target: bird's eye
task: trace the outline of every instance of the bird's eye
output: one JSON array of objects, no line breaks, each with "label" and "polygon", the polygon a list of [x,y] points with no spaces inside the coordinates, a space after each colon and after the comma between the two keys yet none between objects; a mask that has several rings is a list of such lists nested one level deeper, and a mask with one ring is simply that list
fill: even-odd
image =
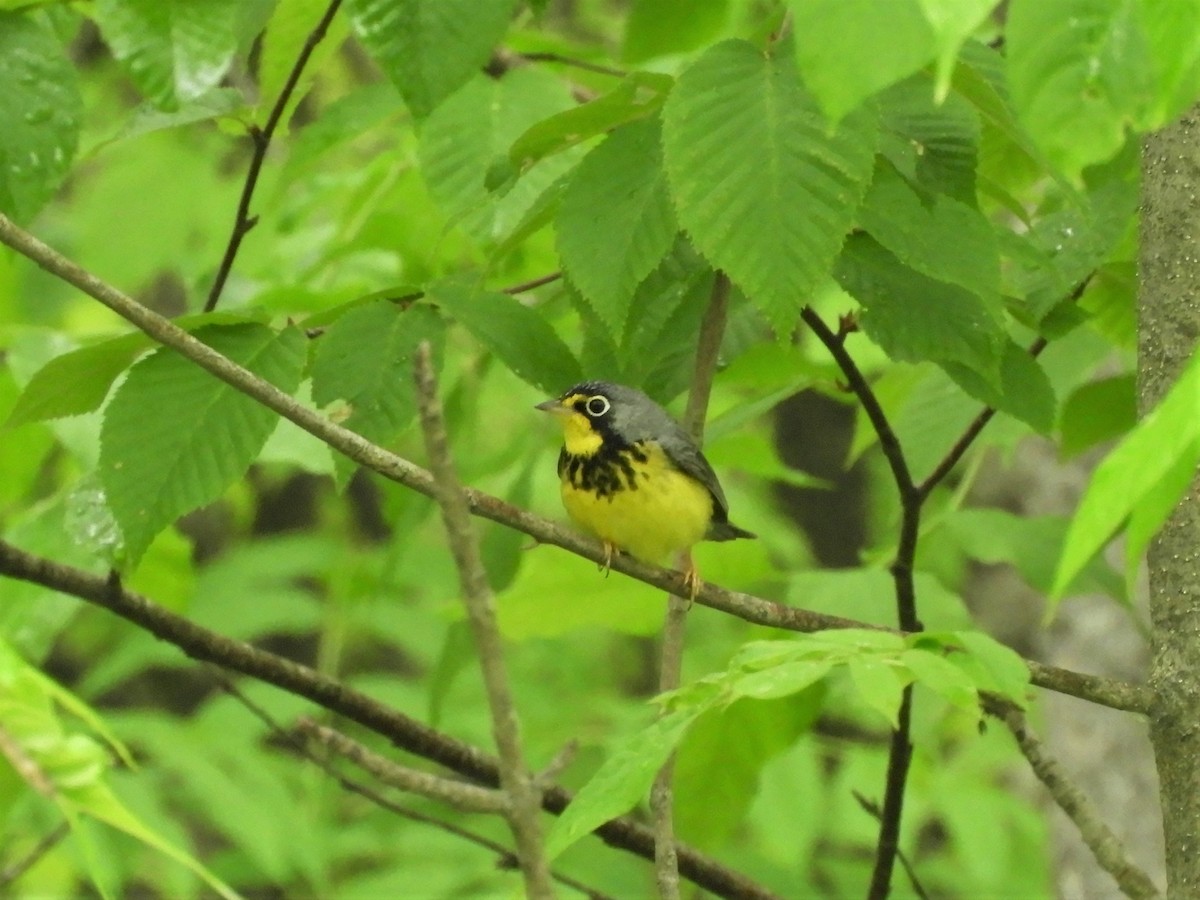
[{"label": "bird's eye", "polygon": [[588,399],[585,407],[588,414],[594,418],[598,418],[606,414],[610,408],[610,403],[607,398],[601,395],[597,395]]}]

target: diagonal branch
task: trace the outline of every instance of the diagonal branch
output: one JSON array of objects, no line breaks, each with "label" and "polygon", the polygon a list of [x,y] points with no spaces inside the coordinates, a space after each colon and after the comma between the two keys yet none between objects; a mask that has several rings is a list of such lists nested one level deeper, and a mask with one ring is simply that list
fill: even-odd
[{"label": "diagonal branch", "polygon": [[533,898],[550,898],[555,896],[544,851],[539,817],[540,793],[524,761],[519,722],[508,679],[492,592],[485,572],[468,505],[451,456],[441,405],[437,392],[429,342],[422,342],[415,353],[415,377],[422,430],[435,481],[435,496],[441,508],[447,536],[455,562],[467,615],[475,639],[492,721],[492,727],[500,758],[500,782],[508,804],[508,819],[515,838],[527,895]]},{"label": "diagonal branch", "polygon": [[[144,307],[44,244],[0,213],[0,241],[120,315],[159,343],[172,348],[218,378],[266,406],[351,459],[393,481],[432,497],[434,480],[428,471],[340,426],[209,347],[167,319]],[[860,621],[817,613],[704,583],[696,597],[699,603],[753,623],[791,631],[810,632],[833,628],[876,628]],[[1154,696],[1148,686],[1070,671],[1026,659],[1033,684],[1114,708],[1145,714],[1150,708]],[[600,564],[605,558],[600,543],[476,489],[463,490],[473,513],[522,532],[545,544],[553,545]],[[678,593],[687,589],[681,574],[622,555],[613,559],[611,568],[661,590]]]},{"label": "diagonal branch", "polygon": [[1087,796],[1073,783],[1055,758],[1051,756],[1035,733],[1031,731],[1023,713],[1010,706],[999,709],[989,709],[1005,722],[1033,771],[1059,806],[1075,824],[1082,838],[1100,865],[1114,878],[1125,895],[1136,900],[1150,900],[1162,896],[1149,876],[1129,858],[1119,839],[1106,824]]},{"label": "diagonal branch", "polygon": [[[330,677],[308,667],[205,628],[128,589],[115,580],[30,554],[0,539],[0,573],[65,593],[106,609],[180,649],[190,657],[253,677],[305,698],[394,742],[397,746],[489,787],[499,785],[498,761],[477,748],[443,734]],[[681,875],[721,897],[773,898],[772,894],[735,871],[684,845],[678,848]],[[655,852],[652,831],[624,816],[604,824],[594,833],[608,844],[652,860]],[[560,815],[572,798],[571,793],[557,786],[545,789],[542,801],[546,811]]]},{"label": "diagonal branch", "polygon": [[257,224],[259,218],[250,214],[250,207],[267,151],[301,75],[317,45],[323,40],[331,23],[343,0],[331,0],[326,11],[306,39],[264,126],[251,125],[248,130],[254,149],[237,207],[234,224],[224,253],[204,307],[205,313],[215,309],[232,268],[243,239]]}]

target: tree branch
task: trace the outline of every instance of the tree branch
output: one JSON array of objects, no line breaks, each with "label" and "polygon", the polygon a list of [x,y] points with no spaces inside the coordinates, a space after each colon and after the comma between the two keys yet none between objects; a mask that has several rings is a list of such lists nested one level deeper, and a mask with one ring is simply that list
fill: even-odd
[{"label": "tree branch", "polygon": [[422,430],[435,481],[435,496],[441,508],[447,536],[459,576],[463,599],[477,648],[492,721],[493,732],[500,755],[500,782],[508,801],[507,817],[515,838],[527,895],[538,900],[555,896],[544,851],[539,818],[540,797],[523,757],[517,712],[511,694],[491,589],[484,569],[467,502],[452,459],[433,370],[429,342],[421,342],[415,356],[415,377]]},{"label": "tree branch", "polygon": [[1023,714],[1010,705],[1000,710],[989,709],[1005,722],[1033,771],[1057,804],[1075,824],[1083,840],[1101,866],[1114,877],[1123,893],[1134,900],[1147,900],[1162,896],[1147,874],[1129,858],[1119,839],[1107,826],[1091,802],[1062,769],[1057,760],[1046,751],[1040,739],[1030,730]]},{"label": "tree branch", "polygon": [[[914,567],[923,497],[914,483],[901,445],[870,385],[846,349],[842,329],[835,335],[811,307],[805,306],[801,315],[838,364],[872,424],[892,472],[901,505],[901,520],[896,555],[891,568],[894,583],[900,630],[907,632],[918,632],[924,629],[917,616],[914,575]],[[899,835],[912,749],[910,737],[913,695],[912,685],[905,685],[897,715],[897,725],[891,736],[875,863],[868,892],[868,900],[884,900],[889,895],[892,874],[899,849]]]},{"label": "tree branch", "polygon": [[250,206],[268,149],[302,73],[316,47],[324,38],[328,29],[343,0],[332,0],[324,14],[307,38],[263,127],[251,124],[249,131],[254,149],[237,207],[234,224],[223,256],[204,307],[205,313],[215,309],[235,260],[243,238],[257,223],[259,217],[250,215]]},{"label": "tree branch", "polygon": [[[168,320],[116,290],[38,240],[0,213],[0,241],[116,312],[158,342],[177,351],[218,378],[283,416],[341,453],[382,476],[432,497],[433,481],[431,473],[336,424],[225,357]],[[834,628],[875,628],[860,621],[817,613],[704,582],[695,599],[703,605],[756,624],[793,631],[810,632]],[[601,544],[553,522],[477,490],[466,488],[464,492],[473,513],[529,535],[540,543],[553,545],[600,564],[605,559]],[[1075,672],[1027,660],[1033,684],[1110,707],[1145,714],[1154,700],[1149,687]],[[612,559],[612,569],[652,586],[677,594],[687,589],[680,573],[643,563],[625,554]]]},{"label": "tree branch", "polygon": [[338,755],[343,757],[384,784],[438,801],[467,812],[508,814],[510,807],[507,796],[503,791],[445,778],[398,764],[371,751],[362,744],[335,730],[303,716],[296,725],[297,734],[314,739]]},{"label": "tree branch", "polygon": [[[499,785],[499,769],[496,759],[470,745],[443,734],[326,675],[272,653],[206,629],[107,578],[30,554],[0,539],[0,573],[65,593],[106,609],[180,649],[190,657],[253,677],[305,698],[388,739],[405,750],[488,786]],[[681,875],[721,897],[774,898],[771,892],[687,846],[678,847]],[[609,845],[654,860],[654,833],[625,816],[604,824],[594,833]],[[572,793],[556,786],[545,789],[541,803],[547,811],[559,815],[571,801]]]}]

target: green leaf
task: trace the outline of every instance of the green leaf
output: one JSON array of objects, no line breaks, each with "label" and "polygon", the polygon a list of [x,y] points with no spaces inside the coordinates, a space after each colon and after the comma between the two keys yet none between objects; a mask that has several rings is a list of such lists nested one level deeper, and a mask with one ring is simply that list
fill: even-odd
[{"label": "green leaf", "polygon": [[852,684],[861,700],[869,707],[880,713],[895,728],[898,724],[898,713],[904,687],[911,677],[897,668],[894,663],[873,656],[857,655],[848,659],[848,668]]},{"label": "green leaf", "polygon": [[914,648],[905,651],[900,658],[901,663],[910,671],[918,682],[943,697],[954,706],[975,714],[980,712],[978,693],[974,682],[965,671],[941,655],[924,649]]},{"label": "green leaf", "polygon": [[837,121],[877,91],[897,82],[936,59],[938,64],[937,95],[944,98],[959,47],[988,15],[995,4],[989,0],[890,0],[884,4],[873,0],[787,0],[793,19],[797,61],[806,84],[830,119]]},{"label": "green leaf", "polygon": [[511,167],[507,156],[512,145],[529,127],[575,104],[561,80],[540,69],[517,69],[498,81],[478,76],[441,104],[422,125],[419,152],[423,174],[436,201],[476,240],[485,244],[501,243],[519,225],[541,195],[578,161],[578,147],[548,158],[522,174],[505,193],[488,190],[488,176],[498,160]]},{"label": "green leaf", "polygon": [[991,223],[976,210],[946,195],[919,195],[891,165],[884,164],[877,167],[876,174],[859,213],[859,223],[879,242],[907,266],[929,277],[964,288],[976,294],[998,315],[1001,309],[999,296],[1000,264],[998,244]]},{"label": "green leaf", "polygon": [[966,655],[952,654],[949,658],[971,675],[979,689],[999,694],[1023,708],[1029,703],[1027,694],[1030,682],[1030,672],[1025,662],[1015,651],[982,632],[974,631],[959,631],[951,637],[967,651]]},{"label": "green leaf", "polygon": [[[157,533],[181,515],[220,496],[226,486],[245,472],[277,423],[277,414],[232,388],[168,348],[162,348],[134,365],[108,405],[101,433],[100,476],[114,514],[124,534],[127,558],[134,565]],[[289,328],[278,334],[263,325],[209,326],[196,331],[197,338],[289,393],[297,388],[304,362],[305,340],[297,330]]]},{"label": "green leaf", "polygon": [[1194,26],[1200,13],[1200,4],[1193,0],[1146,0],[1138,5],[1137,10],[1147,45],[1147,57],[1152,62],[1156,86],[1149,99],[1151,107],[1144,125],[1148,128],[1156,128],[1172,120],[1194,102],[1200,91],[1200,43]]},{"label": "green leaf", "polygon": [[[423,341],[431,342],[435,360],[440,360],[444,326],[438,314],[427,307],[376,300],[350,309],[332,324],[318,341],[311,371],[314,402],[322,407],[340,401],[348,405],[349,413],[341,424],[375,443],[387,443],[394,439],[415,417],[417,406],[412,363],[417,346]],[[339,454],[335,458],[339,483],[344,484],[357,465]]]},{"label": "green leaf", "polygon": [[[1148,503],[1155,513],[1153,518],[1139,518],[1139,533],[1143,536],[1163,523],[1169,510],[1159,489],[1166,478],[1183,466],[1194,466],[1200,459],[1200,355],[1193,355],[1178,379],[1160,403],[1098,466],[1071,523],[1053,587],[1053,595],[1059,599],[1070,583],[1088,562],[1109,540],[1118,527],[1138,508]],[[1176,479],[1168,479],[1173,491],[1178,487]]]},{"label": "green leaf", "polygon": [[545,157],[560,152],[594,137],[605,134],[623,125],[652,116],[660,109],[675,80],[663,74],[635,72],[629,75],[612,91],[593,100],[565,110],[534,124],[514,142],[509,152],[509,160],[521,171]]},{"label": "green leaf", "polygon": [[1125,588],[1128,596],[1134,596],[1138,586],[1138,579],[1143,559],[1151,541],[1178,505],[1196,475],[1196,459],[1198,452],[1181,454],[1156,483],[1149,487],[1132,510],[1126,531],[1125,554]]},{"label": "green leaf", "polygon": [[931,360],[940,363],[959,363],[994,383],[999,379],[1003,352],[1007,341],[1000,313],[976,294],[955,285],[930,278],[902,264],[891,252],[867,235],[856,235],[848,241],[835,273],[840,284],[866,308],[860,321],[867,334],[894,359],[902,361]]},{"label": "green leaf", "polygon": [[621,56],[626,63],[635,64],[657,57],[694,50],[712,42],[725,28],[730,18],[730,0],[707,0],[699,4],[691,0],[634,0],[627,18]]},{"label": "green leaf", "polygon": [[362,43],[397,87],[415,118],[423,119],[443,100],[467,82],[487,60],[493,48],[505,34],[514,10],[514,0],[349,0],[347,5],[354,31]]},{"label": "green leaf", "polygon": [[1053,4],[1035,0],[1013,0],[1008,11],[1006,30],[1008,80],[1014,105],[1030,134],[1051,160],[1071,176],[1077,176],[1085,166],[1111,158],[1125,143],[1127,126],[1136,125],[1145,114],[1145,98],[1153,96],[1152,57],[1137,20],[1137,4],[1123,0],[1059,0]]},{"label": "green leaf", "polygon": [[426,298],[436,303],[465,328],[518,377],[551,395],[556,395],[568,387],[579,382],[582,376],[578,362],[550,324],[537,310],[506,294],[475,289],[452,281],[445,281],[432,286]]},{"label": "green leaf", "polygon": [[909,181],[929,191],[945,194],[971,207],[976,207],[976,173],[981,135],[980,116],[960,94],[952,93],[940,103],[934,103],[925,78],[919,75],[899,83],[881,94],[878,103],[881,116],[882,133],[881,152]]},{"label": "green leaf", "polygon": [[3,427],[8,428],[31,422],[83,414],[98,409],[107,396],[113,381],[127,368],[134,357],[150,345],[149,339],[140,333],[126,335],[56,356],[35,373],[24,389]]},{"label": "green leaf", "polygon": [[826,657],[785,661],[779,664],[739,675],[730,685],[736,696],[762,700],[779,698],[800,692],[820,681],[832,670],[834,662]]},{"label": "green leaf", "polygon": [[618,129],[584,159],[568,185],[557,219],[558,247],[565,271],[613,332],[618,334],[624,327],[637,285],[652,272],[674,244],[677,229],[661,161],[660,128],[656,119],[634,123]]},{"label": "green leaf", "polygon": [[1043,434],[1052,430],[1056,418],[1057,404],[1055,393],[1048,376],[1036,359],[1012,340],[1005,342],[1001,364],[999,389],[986,378],[972,369],[954,362],[943,362],[942,366],[962,389],[985,404],[1025,422]]},{"label": "green leaf", "polygon": [[237,47],[236,27],[238,0],[97,0],[94,11],[96,21],[113,53],[129,77],[148,100],[164,110],[176,110],[181,103],[198,98],[219,84],[229,66]]},{"label": "green leaf", "polygon": [[[278,0],[263,33],[258,71],[259,124],[264,126],[270,112],[279,98],[305,44],[329,7],[329,0]],[[346,16],[334,15],[324,37],[313,49],[280,119],[281,128],[285,129],[296,106],[309,91],[323,64],[338,52],[349,32]]]},{"label": "green leaf", "polygon": [[876,137],[875,114],[864,111],[848,116],[833,133],[800,84],[790,60],[768,57],[746,41],[728,41],[708,49],[680,78],[664,109],[664,157],[678,217],[701,252],[718,268],[725,270],[780,333],[789,333],[798,312],[835,257],[871,175]]},{"label": "green leaf", "polygon": [[29,15],[0,12],[0,139],[0,210],[20,222],[28,222],[54,193],[68,171],[77,148],[82,110],[76,71],[58,41]]},{"label": "green leaf", "polygon": [[682,737],[685,731],[704,708],[683,708],[662,716],[646,729],[626,738],[614,747],[602,765],[578,793],[552,827],[546,842],[546,855],[551,861],[578,840],[605,822],[628,811],[647,794],[657,772]]},{"label": "green leaf", "polygon": [[1073,392],[1063,405],[1059,423],[1061,433],[1060,452],[1064,457],[1071,457],[1097,444],[1112,440],[1132,429],[1136,423],[1136,387],[1134,375],[1126,374],[1087,383]]}]

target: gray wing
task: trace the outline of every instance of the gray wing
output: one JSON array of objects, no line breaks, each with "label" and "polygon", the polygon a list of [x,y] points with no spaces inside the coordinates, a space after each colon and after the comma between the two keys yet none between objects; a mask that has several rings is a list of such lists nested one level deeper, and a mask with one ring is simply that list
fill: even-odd
[{"label": "gray wing", "polygon": [[717,522],[728,521],[728,503],[715,473],[710,464],[685,430],[672,420],[671,426],[660,439],[660,445],[668,457],[680,470],[694,478],[707,488],[714,500],[713,520]]}]

